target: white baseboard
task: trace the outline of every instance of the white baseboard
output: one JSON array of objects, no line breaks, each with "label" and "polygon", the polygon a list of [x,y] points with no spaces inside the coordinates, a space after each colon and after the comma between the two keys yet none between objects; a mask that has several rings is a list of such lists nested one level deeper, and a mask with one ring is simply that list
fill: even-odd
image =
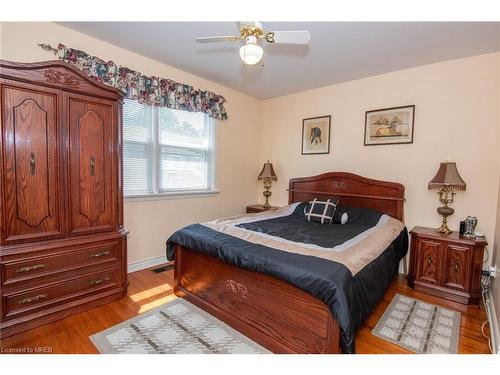
[{"label": "white baseboard", "polygon": [[168,262],[166,256],[162,256],[160,257],[152,258],[144,260],[128,263],[128,273],[135,272],[144,269],[160,265]]},{"label": "white baseboard", "polygon": [[490,331],[491,343],[491,347],[494,354],[500,354],[500,331],[499,324],[496,313],[495,305],[491,288],[489,288],[486,294],[485,299],[485,306],[489,323]]}]

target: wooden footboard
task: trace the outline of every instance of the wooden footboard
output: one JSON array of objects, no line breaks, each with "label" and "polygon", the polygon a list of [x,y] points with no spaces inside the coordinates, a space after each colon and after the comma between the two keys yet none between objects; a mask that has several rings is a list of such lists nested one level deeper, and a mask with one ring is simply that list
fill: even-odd
[{"label": "wooden footboard", "polygon": [[175,278],[174,291],[177,296],[182,297],[215,316],[224,322],[274,353],[339,353],[339,327],[329,309],[324,303],[298,288],[278,279],[265,275],[241,269],[209,256],[178,246],[175,251]]}]

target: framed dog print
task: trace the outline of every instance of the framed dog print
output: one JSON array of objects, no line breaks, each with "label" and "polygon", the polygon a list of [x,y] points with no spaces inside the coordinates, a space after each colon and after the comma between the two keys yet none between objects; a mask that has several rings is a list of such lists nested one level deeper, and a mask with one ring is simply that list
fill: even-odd
[{"label": "framed dog print", "polygon": [[365,115],[365,133],[364,146],[378,145],[397,144],[413,143],[414,125],[414,119],[415,105],[381,109],[377,110],[367,111]]},{"label": "framed dog print", "polygon": [[308,118],[303,120],[302,137],[302,155],[317,154],[328,154],[330,147],[330,138],[331,116],[324,116],[320,117]]}]

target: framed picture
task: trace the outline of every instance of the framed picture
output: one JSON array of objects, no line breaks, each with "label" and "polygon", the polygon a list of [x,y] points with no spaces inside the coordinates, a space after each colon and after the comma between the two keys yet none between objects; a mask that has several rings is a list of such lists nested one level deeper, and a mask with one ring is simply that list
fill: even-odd
[{"label": "framed picture", "polygon": [[324,116],[320,117],[308,118],[303,120],[302,137],[302,155],[315,154],[328,154],[330,146],[330,136],[331,116]]},{"label": "framed picture", "polygon": [[414,125],[414,119],[415,105],[381,109],[377,110],[367,111],[365,115],[365,127],[364,146],[378,145],[397,144],[413,143]]}]

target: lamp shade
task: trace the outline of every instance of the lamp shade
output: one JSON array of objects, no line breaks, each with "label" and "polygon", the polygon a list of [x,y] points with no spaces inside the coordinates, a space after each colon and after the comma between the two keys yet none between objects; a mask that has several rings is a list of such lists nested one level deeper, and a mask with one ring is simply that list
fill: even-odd
[{"label": "lamp shade", "polygon": [[440,189],[444,187],[448,187],[455,191],[460,190],[466,190],[466,184],[460,175],[457,169],[455,162],[442,162],[436,174],[433,179],[429,182],[428,187],[430,189]]},{"label": "lamp shade", "polygon": [[259,175],[258,176],[258,180],[270,179],[276,181],[277,181],[277,177],[274,171],[272,163],[269,162],[269,159],[264,165]]}]

